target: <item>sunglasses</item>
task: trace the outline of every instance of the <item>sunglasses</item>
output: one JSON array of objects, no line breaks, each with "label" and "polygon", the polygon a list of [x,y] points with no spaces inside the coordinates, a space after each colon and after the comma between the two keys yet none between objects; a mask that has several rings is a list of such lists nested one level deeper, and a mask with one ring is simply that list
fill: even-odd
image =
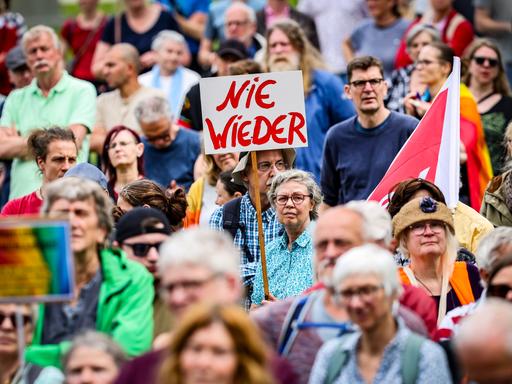
[{"label": "sunglasses", "polygon": [[[6,318],[10,318],[9,319],[11,323],[15,328],[16,324],[16,313],[12,313],[8,314],[0,312],[0,326],[4,322]],[[22,315],[22,319],[23,325],[32,324],[33,320],[31,316],[29,315]]]},{"label": "sunglasses", "polygon": [[497,59],[485,57],[478,56],[474,56],[473,59],[478,65],[483,66],[486,61],[488,62],[489,67],[495,68],[494,67],[498,66],[499,62]]},{"label": "sunglasses", "polygon": [[502,298],[505,299],[510,291],[512,291],[512,287],[506,284],[492,284],[487,287],[487,296],[492,297]]},{"label": "sunglasses", "polygon": [[154,247],[158,251],[159,247],[161,246],[162,242],[159,242],[155,243],[137,243],[131,244],[123,243],[123,245],[128,246],[132,249],[134,255],[138,257],[146,257],[151,248]]}]

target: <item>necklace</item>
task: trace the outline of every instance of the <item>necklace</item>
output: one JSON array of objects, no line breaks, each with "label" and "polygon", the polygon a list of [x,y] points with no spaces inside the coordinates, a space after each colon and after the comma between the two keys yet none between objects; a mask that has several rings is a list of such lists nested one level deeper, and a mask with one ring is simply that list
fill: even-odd
[{"label": "necklace", "polygon": [[414,275],[415,277],[418,282],[429,292],[431,296],[436,296],[433,293],[426,284],[419,279],[415,273]]}]

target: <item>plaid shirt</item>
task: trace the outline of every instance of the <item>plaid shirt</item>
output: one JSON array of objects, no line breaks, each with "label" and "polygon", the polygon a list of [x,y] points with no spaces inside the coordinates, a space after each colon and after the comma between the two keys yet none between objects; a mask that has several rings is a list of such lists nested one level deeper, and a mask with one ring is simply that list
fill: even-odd
[{"label": "plaid shirt", "polygon": [[[239,222],[241,227],[237,230],[234,240],[234,244],[241,250],[241,277],[245,285],[251,285],[255,275],[257,264],[260,260],[260,250],[258,238],[258,226],[256,209],[253,206],[249,197],[248,192],[241,198]],[[282,226],[277,220],[274,208],[269,208],[262,213],[262,219],[265,241],[267,245],[282,233]],[[223,208],[219,207],[212,215],[209,222],[211,228],[221,231],[223,228]]]}]

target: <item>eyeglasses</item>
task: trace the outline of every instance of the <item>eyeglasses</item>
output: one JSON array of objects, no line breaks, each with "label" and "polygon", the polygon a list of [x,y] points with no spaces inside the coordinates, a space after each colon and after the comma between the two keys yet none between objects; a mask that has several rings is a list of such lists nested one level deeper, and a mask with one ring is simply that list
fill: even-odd
[{"label": "eyeglasses", "polygon": [[205,285],[216,278],[220,276],[219,274],[214,274],[204,279],[193,279],[185,280],[178,282],[170,283],[162,286],[161,288],[163,292],[167,294],[171,294],[180,288],[187,292],[191,292],[196,291],[200,289]]},{"label": "eyeglasses", "polygon": [[350,288],[342,290],[338,292],[338,296],[340,297],[343,302],[347,302],[351,301],[354,297],[358,296],[361,300],[366,301],[370,301],[379,290],[384,287],[381,285],[365,285],[357,288]]},{"label": "eyeglasses", "polygon": [[237,20],[233,20],[224,23],[224,26],[228,28],[232,26],[239,27],[245,25],[250,21],[248,20],[242,20],[244,21]]},{"label": "eyeglasses", "polygon": [[487,296],[492,297],[496,297],[505,299],[510,291],[512,291],[512,287],[506,284],[490,284],[487,288]]},{"label": "eyeglasses", "polygon": [[422,222],[414,224],[409,226],[409,228],[412,234],[419,236],[424,234],[428,225],[431,231],[437,234],[441,233],[445,228],[444,223],[439,221],[429,221],[427,222]]},{"label": "eyeglasses", "polygon": [[[12,313],[8,314],[1,312],[0,313],[0,324],[1,326],[7,317],[10,321],[14,328],[16,325],[16,313]],[[22,315],[22,319],[23,325],[32,324],[33,321],[32,316],[28,315]]]},{"label": "eyeglasses", "polygon": [[311,197],[311,195],[305,194],[300,194],[296,193],[298,194],[286,195],[277,195],[275,199],[276,204],[283,206],[287,204],[290,199],[294,205],[299,205],[303,203],[306,197]]},{"label": "eyeglasses", "polygon": [[268,162],[262,162],[258,163],[257,168],[260,172],[268,172],[271,168],[273,165],[278,171],[282,171],[285,170],[288,166],[282,159],[274,163]]},{"label": "eyeglasses", "polygon": [[134,255],[138,257],[146,257],[151,248],[153,248],[153,247],[158,251],[159,247],[161,246],[162,242],[158,242],[156,243],[135,243],[131,244],[123,243],[123,245],[128,246],[132,249]]},{"label": "eyeglasses", "polygon": [[483,66],[487,60],[489,67],[495,68],[494,67],[498,66],[499,62],[498,59],[491,58],[487,57],[479,56],[474,56],[473,59],[479,66]]},{"label": "eyeglasses", "polygon": [[375,79],[361,80],[357,80],[350,82],[351,83],[349,84],[358,89],[364,89],[367,83],[369,83],[372,89],[381,84],[384,80],[383,78],[373,78]]},{"label": "eyeglasses", "polygon": [[165,141],[169,141],[171,137],[169,131],[166,131],[166,132],[162,134],[157,136],[151,137],[146,136],[146,138],[149,143],[153,143],[158,141],[160,140]]},{"label": "eyeglasses", "polygon": [[[126,147],[132,144],[135,144],[135,142],[131,141],[130,142],[120,141],[121,142],[110,144],[107,147],[108,150],[112,150],[116,148],[118,147],[116,146],[122,147]],[[148,140],[149,142],[149,139]]]},{"label": "eyeglasses", "polygon": [[415,63],[416,66],[420,66],[423,65],[427,66],[432,64],[434,63],[438,63],[439,61],[430,60],[426,59],[422,60],[417,60]]}]

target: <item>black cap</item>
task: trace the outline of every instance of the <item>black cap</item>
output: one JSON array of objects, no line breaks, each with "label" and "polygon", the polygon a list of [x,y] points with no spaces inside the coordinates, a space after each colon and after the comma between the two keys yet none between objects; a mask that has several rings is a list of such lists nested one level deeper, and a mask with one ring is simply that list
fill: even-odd
[{"label": "black cap", "polygon": [[138,207],[129,211],[121,217],[116,226],[116,241],[121,243],[127,239],[136,236],[149,233],[160,233],[168,235],[172,232],[169,222],[165,215],[158,209],[147,207]]},{"label": "black cap", "polygon": [[230,56],[234,57],[240,60],[248,59],[249,55],[246,48],[244,44],[237,40],[230,39],[221,43],[216,53],[222,58],[226,58],[224,57]]},{"label": "black cap", "polygon": [[22,46],[17,46],[13,48],[7,53],[5,60],[5,64],[7,68],[8,69],[13,71],[27,65],[25,55],[21,47]]}]

